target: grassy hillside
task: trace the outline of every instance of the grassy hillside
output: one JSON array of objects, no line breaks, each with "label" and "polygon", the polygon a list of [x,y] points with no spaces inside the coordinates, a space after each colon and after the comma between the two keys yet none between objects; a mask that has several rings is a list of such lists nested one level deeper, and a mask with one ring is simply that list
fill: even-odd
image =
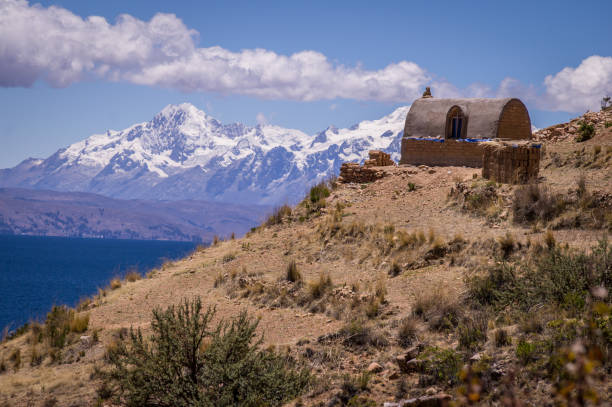
[{"label": "grassy hillside", "polygon": [[118,346],[130,346],[129,328],[141,328],[145,338],[156,331],[151,326],[153,309],[165,310],[168,306],[199,297],[204,307],[217,307],[210,327],[244,313],[259,321],[255,333],[263,341],[258,348],[285,359],[293,367],[310,371],[309,385],[289,405],[323,406],[334,405],[368,406],[421,397],[411,405],[442,405],[442,399],[458,404],[551,405],[556,401],[571,404],[578,398],[610,403],[612,327],[610,316],[612,281],[612,246],[605,237],[612,227],[612,128],[602,118],[590,140],[578,143],[573,136],[544,141],[545,154],[537,186],[500,185],[480,178],[480,170],[457,167],[388,167],[384,178],[371,184],[319,186],[295,208],[280,207],[264,224],[241,239],[222,241],[148,273],[146,278],[115,282],[74,311],[56,310],[44,326],[29,326],[0,345],[0,405],[112,405],[113,384],[103,381]]}]

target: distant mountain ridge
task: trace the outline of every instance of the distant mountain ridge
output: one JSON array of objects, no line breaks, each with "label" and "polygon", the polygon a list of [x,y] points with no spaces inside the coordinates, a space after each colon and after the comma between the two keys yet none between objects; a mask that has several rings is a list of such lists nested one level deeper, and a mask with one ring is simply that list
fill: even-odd
[{"label": "distant mountain ridge", "polygon": [[156,240],[209,242],[213,240],[214,235],[229,236],[233,231],[239,236],[258,223],[271,208],[252,205],[240,205],[199,201],[168,201],[118,200],[90,193],[49,191],[14,188],[0,188],[0,234],[59,236],[68,237]]},{"label": "distant mountain ridge", "polygon": [[204,200],[223,202],[247,202],[255,204],[275,204],[299,201],[308,186],[332,174],[337,174],[341,163],[347,161],[363,161],[369,149],[380,149],[390,153],[394,159],[398,159],[405,118],[409,107],[401,107],[381,119],[361,122],[347,129],[329,128],[315,135],[310,136],[298,130],[269,125],[250,127],[240,123],[224,124],[189,103],[169,105],[148,122],[136,124],[122,131],[111,131],[91,136],[58,151],[46,159],[27,159],[13,168],[0,170],[0,187],[13,187],[63,191],[78,191],[95,193],[118,199]]}]

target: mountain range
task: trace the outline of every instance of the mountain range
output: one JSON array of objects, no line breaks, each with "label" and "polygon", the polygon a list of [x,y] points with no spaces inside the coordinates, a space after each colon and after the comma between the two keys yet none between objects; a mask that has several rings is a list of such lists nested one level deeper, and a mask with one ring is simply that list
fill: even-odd
[{"label": "mountain range", "polygon": [[117,199],[173,200],[200,200],[233,203],[272,205],[297,202],[310,185],[333,174],[337,174],[342,161],[363,161],[369,149],[380,149],[390,153],[395,160],[399,159],[400,143],[408,107],[401,107],[381,119],[361,122],[349,128],[339,129],[332,126],[314,135],[308,135],[301,131],[272,125],[247,126],[240,123],[224,124],[189,103],[167,106],[150,121],[133,125],[123,130],[94,135],[59,150],[46,159],[27,159],[13,168],[0,170],[0,187],[93,193]]}]

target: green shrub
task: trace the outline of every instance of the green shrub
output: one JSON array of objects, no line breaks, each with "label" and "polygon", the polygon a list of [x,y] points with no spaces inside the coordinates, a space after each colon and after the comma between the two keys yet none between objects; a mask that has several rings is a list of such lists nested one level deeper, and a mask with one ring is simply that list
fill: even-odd
[{"label": "green shrub", "polygon": [[[605,287],[609,294],[612,289],[612,248],[604,237],[589,253],[573,251],[556,246],[552,247],[536,259],[534,266],[527,264],[516,266],[503,263],[490,268],[486,275],[473,277],[467,281],[469,298],[481,305],[493,305],[497,310],[512,305],[527,313],[534,305],[554,303],[572,311],[579,311],[584,307],[586,295],[592,287]],[[526,269],[521,272],[514,270],[522,268]],[[612,298],[608,295],[608,301]]]},{"label": "green shrub", "polygon": [[454,384],[458,382],[459,377],[458,377],[463,361],[461,355],[450,349],[444,349],[436,347],[427,348],[419,355],[419,359],[424,360],[423,373],[432,376],[435,382],[444,384],[449,383]]},{"label": "green shrub", "polygon": [[57,348],[63,348],[66,343],[66,338],[70,331],[70,324],[74,316],[74,312],[65,306],[54,306],[50,312],[47,315],[44,327],[44,336],[48,339],[51,346]]},{"label": "green shrub", "polygon": [[534,343],[521,339],[517,345],[516,351],[516,355],[519,361],[524,365],[528,364],[536,359],[536,346]]},{"label": "green shrub", "polygon": [[299,395],[310,382],[310,372],[297,368],[293,360],[269,350],[260,350],[261,339],[255,341],[255,331],[259,322],[252,319],[244,312],[229,322],[220,322],[215,329],[210,330],[209,325],[215,314],[214,308],[202,313],[202,301],[198,298],[192,301],[184,301],[177,307],[171,306],[164,311],[155,308],[151,327],[153,332],[150,340],[145,340],[140,330],[131,332],[128,340],[117,345],[107,353],[111,369],[102,373],[104,381],[118,403],[130,406],[152,405],[165,406],[279,406]]},{"label": "green shrub", "polygon": [[311,188],[309,194],[310,200],[312,203],[316,203],[330,196],[330,191],[327,186],[326,183],[323,182],[316,185]]},{"label": "green shrub", "polygon": [[476,350],[487,340],[488,319],[484,313],[477,313],[470,317],[466,318],[458,325],[459,347],[466,350]]},{"label": "green shrub", "polygon": [[409,182],[407,186],[407,190],[410,192],[415,191],[416,189],[416,185],[414,183],[410,182]]},{"label": "green shrub", "polygon": [[595,128],[594,128],[593,124],[585,123],[587,122],[583,121],[579,123],[580,126],[578,130],[579,134],[576,138],[576,142],[581,142],[586,141],[592,138],[595,132]]}]

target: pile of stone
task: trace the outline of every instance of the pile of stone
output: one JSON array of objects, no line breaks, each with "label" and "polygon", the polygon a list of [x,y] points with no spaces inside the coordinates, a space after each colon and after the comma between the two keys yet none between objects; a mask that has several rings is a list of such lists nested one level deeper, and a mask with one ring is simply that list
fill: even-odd
[{"label": "pile of stone", "polygon": [[612,109],[608,109],[597,112],[587,112],[582,116],[571,120],[570,122],[556,125],[536,131],[533,135],[535,140],[544,141],[556,142],[568,140],[572,140],[579,135],[579,130],[582,123],[592,124],[597,132],[604,129],[606,123],[612,122]]},{"label": "pile of stone", "polygon": [[369,159],[364,162],[364,166],[368,167],[373,166],[391,166],[395,164],[394,161],[391,160],[390,155],[379,150],[370,150],[369,153]]},{"label": "pile of stone", "polygon": [[524,184],[537,179],[541,154],[541,149],[539,144],[531,143],[526,143],[518,144],[506,142],[487,143],[484,149],[482,178],[490,179],[500,183]]},{"label": "pile of stone", "polygon": [[357,163],[343,163],[340,169],[340,176],[337,181],[344,183],[366,183],[373,182],[385,176],[385,174],[383,170],[372,167],[361,166]]},{"label": "pile of stone", "polygon": [[344,183],[366,183],[373,182],[385,176],[385,171],[376,167],[381,167],[394,165],[394,162],[390,159],[390,155],[378,150],[371,150],[369,154],[370,159],[366,160],[363,167],[356,163],[343,163],[340,169],[340,175],[337,181]]}]

